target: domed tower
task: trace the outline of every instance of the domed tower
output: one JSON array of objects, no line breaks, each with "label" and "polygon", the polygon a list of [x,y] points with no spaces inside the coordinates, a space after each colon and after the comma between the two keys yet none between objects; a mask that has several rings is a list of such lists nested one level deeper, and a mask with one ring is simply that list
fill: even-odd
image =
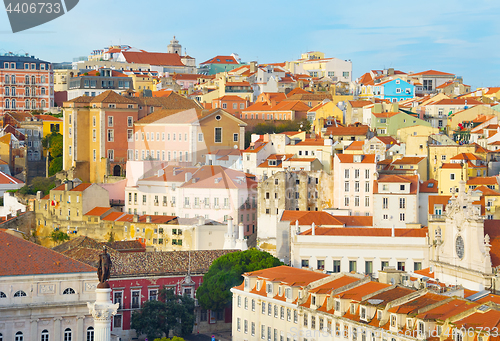
[{"label": "domed tower", "polygon": [[175,35],[168,46],[168,53],[175,53],[181,55],[182,51],[182,46],[180,45],[178,40],[176,40]]}]

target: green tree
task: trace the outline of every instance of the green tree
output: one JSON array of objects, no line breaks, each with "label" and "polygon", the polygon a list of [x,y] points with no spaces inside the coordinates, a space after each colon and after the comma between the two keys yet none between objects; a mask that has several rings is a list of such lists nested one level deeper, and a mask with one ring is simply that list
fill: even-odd
[{"label": "green tree", "polygon": [[70,240],[70,238],[68,234],[58,230],[54,230],[51,234],[50,237],[52,241],[58,244]]},{"label": "green tree", "polygon": [[176,335],[187,335],[192,332],[195,318],[194,313],[194,300],[186,295],[182,296],[174,294],[173,290],[164,288],[160,290],[158,301],[148,301],[144,303],[141,310],[133,313],[131,321],[131,328],[135,329],[139,335],[145,333],[150,341],[165,336],[167,338],[171,330]]},{"label": "green tree", "polygon": [[45,195],[49,194],[50,190],[54,188],[55,188],[55,182],[50,178],[40,177],[36,177],[31,181],[31,185],[26,185],[19,189],[19,193],[22,194],[31,194],[33,195],[37,193],[37,191],[42,191],[44,195]]},{"label": "green tree", "polygon": [[281,121],[280,120],[278,124],[273,121],[258,123],[253,129],[249,129],[245,134],[245,143],[246,149],[249,145],[251,140],[251,134],[256,134],[260,135],[276,133],[280,133],[288,131],[306,131],[306,133],[310,133],[311,127],[311,123],[306,119],[302,120],[290,121]]},{"label": "green tree", "polygon": [[202,285],[197,290],[196,295],[200,304],[204,309],[217,310],[223,309],[231,303],[232,295],[230,291],[231,288],[242,283],[243,279],[242,274],[246,272],[254,271],[283,265],[279,260],[268,253],[260,251],[256,249],[249,250],[230,253],[223,256],[214,261],[207,272],[204,276]]},{"label": "green tree", "polygon": [[185,339],[180,337],[174,336],[171,338],[163,337],[161,338],[162,339],[158,338],[153,341],[185,341]]},{"label": "green tree", "polygon": [[54,132],[43,138],[42,143],[44,149],[49,151],[50,155],[49,160],[49,177],[61,171],[62,170],[63,142],[63,137],[60,133]]}]

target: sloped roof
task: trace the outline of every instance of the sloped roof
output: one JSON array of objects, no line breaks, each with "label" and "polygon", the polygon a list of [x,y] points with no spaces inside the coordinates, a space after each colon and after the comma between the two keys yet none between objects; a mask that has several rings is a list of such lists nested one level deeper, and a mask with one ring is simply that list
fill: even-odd
[{"label": "sloped roof", "polygon": [[232,56],[231,55],[229,56],[218,55],[204,62],[200,63],[200,65],[211,64],[239,64],[237,60]]},{"label": "sloped roof", "polygon": [[62,255],[57,252],[18,237],[12,235],[0,229],[0,256],[4,260],[12,260],[0,262],[0,276],[24,276],[48,274],[82,273],[83,272],[96,272],[95,268]]},{"label": "sloped roof", "polygon": [[25,183],[24,182],[5,173],[0,171],[0,184],[16,184],[20,185]]},{"label": "sloped roof", "polygon": [[99,95],[95,97],[91,100],[91,103],[118,103],[131,104],[135,104],[135,103],[132,99],[122,96],[118,94],[114,91],[112,90],[108,90]]},{"label": "sloped roof", "polygon": [[454,74],[444,72],[433,70],[426,70],[428,71],[424,71],[417,73],[410,74],[412,75],[410,76],[420,75],[433,76],[437,75],[438,76],[454,76]]},{"label": "sloped roof", "polygon": [[250,277],[256,277],[264,279],[271,282],[277,282],[285,284],[292,286],[305,286],[311,283],[320,279],[328,277],[329,275],[321,273],[314,272],[307,270],[295,268],[284,265],[272,268],[260,270],[252,272],[246,273],[243,275]]},{"label": "sloped roof", "polygon": [[[336,157],[338,157],[339,161],[343,163],[354,163],[354,161],[355,155],[351,154],[335,154]],[[365,155],[362,155],[362,159],[360,163],[375,163],[375,154],[369,154]]]},{"label": "sloped roof", "polygon": [[298,219],[299,225],[310,225],[313,223],[318,226],[328,225],[362,226],[373,226],[373,217],[369,216],[333,216],[327,212],[321,211],[303,211],[285,210],[282,215],[280,221],[290,221],[290,225],[294,225]]},{"label": "sloped roof", "polygon": [[182,63],[180,55],[175,53],[167,53],[145,52],[131,52],[127,51],[122,53],[127,62],[130,63],[146,64],[162,66],[186,66]]}]

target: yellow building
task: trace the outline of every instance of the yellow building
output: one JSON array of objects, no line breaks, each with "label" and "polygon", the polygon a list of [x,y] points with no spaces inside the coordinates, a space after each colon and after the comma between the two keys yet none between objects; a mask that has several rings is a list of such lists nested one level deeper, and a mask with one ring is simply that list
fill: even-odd
[{"label": "yellow building", "polygon": [[150,90],[152,91],[156,89],[156,87],[154,83],[154,77],[145,73],[126,73],[127,75],[128,76],[132,78],[133,82],[133,87],[136,92],[142,92],[145,90]]},{"label": "yellow building", "polygon": [[473,189],[481,187],[486,187],[493,190],[498,191],[500,191],[500,187],[497,176],[490,176],[488,177],[474,177],[469,179],[466,184],[469,189]]},{"label": "yellow building", "polygon": [[472,153],[461,153],[449,159],[453,163],[457,163],[461,164],[464,169],[466,173],[467,178],[462,179],[467,180],[472,177],[487,177],[487,164],[484,159]]},{"label": "yellow building", "polygon": [[459,186],[459,181],[463,180],[467,180],[466,169],[461,166],[463,165],[456,163],[445,163],[439,168],[438,172],[438,176],[437,180],[439,184],[439,193],[448,195],[455,192]]},{"label": "yellow building", "polygon": [[448,124],[451,131],[457,129],[459,123],[466,122],[471,122],[475,119],[480,115],[486,116],[491,115],[498,116],[499,112],[495,110],[488,106],[481,105],[477,105],[477,106],[456,112],[448,116]]},{"label": "yellow building", "polygon": [[338,108],[332,101],[327,99],[323,101],[323,102],[308,110],[307,115],[308,120],[312,123],[315,128],[315,132],[319,133],[324,124],[325,120],[331,120],[335,118],[339,123],[343,123],[343,111]]},{"label": "yellow building", "polygon": [[63,120],[59,118],[49,115],[33,115],[37,118],[43,123],[43,135],[44,137],[52,133],[58,133],[62,134],[63,132]]},{"label": "yellow building", "polygon": [[453,145],[439,144],[441,145],[434,144],[430,144],[428,147],[429,176],[430,179],[437,179],[438,171],[444,163],[449,163],[451,158],[455,156],[460,153],[475,153],[476,145]]},{"label": "yellow building", "polygon": [[401,143],[407,143],[408,141],[408,137],[411,136],[425,136],[427,137],[432,134],[438,134],[440,129],[432,127],[420,125],[416,125],[414,126],[406,127],[398,129],[396,139]]}]

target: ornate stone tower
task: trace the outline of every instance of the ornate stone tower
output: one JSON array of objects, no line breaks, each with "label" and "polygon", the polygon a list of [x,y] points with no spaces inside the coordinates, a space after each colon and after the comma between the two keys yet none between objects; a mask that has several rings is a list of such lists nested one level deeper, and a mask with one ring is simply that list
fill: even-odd
[{"label": "ornate stone tower", "polygon": [[167,52],[170,53],[175,53],[181,55],[182,53],[182,46],[180,45],[178,40],[176,40],[175,35],[168,46],[168,48]]}]

